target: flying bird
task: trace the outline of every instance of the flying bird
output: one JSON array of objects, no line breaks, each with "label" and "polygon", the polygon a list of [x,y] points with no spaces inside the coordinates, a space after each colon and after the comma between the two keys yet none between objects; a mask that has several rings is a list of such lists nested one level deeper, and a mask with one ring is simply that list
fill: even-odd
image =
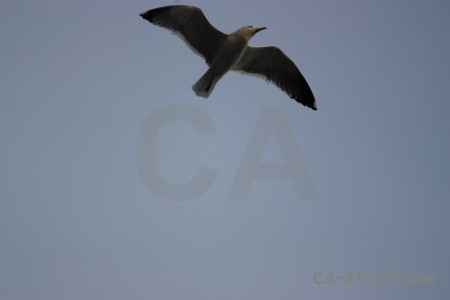
[{"label": "flying bird", "polygon": [[204,58],[209,68],[206,72],[192,87],[197,96],[208,98],[217,83],[228,71],[236,71],[246,74],[260,76],[273,83],[281,89],[290,97],[313,110],[317,110],[314,96],[308,84],[293,61],[275,46],[257,47],[248,46],[248,41],[258,32],[267,28],[264,27],[245,26],[230,34],[223,33],[210,24],[200,8],[187,5],[174,5],[151,9],[139,15],[155,25],[168,29],[182,38],[193,51]]}]

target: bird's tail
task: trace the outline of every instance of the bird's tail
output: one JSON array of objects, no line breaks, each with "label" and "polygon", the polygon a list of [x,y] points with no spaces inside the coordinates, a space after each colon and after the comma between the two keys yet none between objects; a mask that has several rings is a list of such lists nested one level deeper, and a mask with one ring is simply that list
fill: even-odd
[{"label": "bird's tail", "polygon": [[221,76],[216,76],[210,68],[192,87],[197,96],[208,98]]}]

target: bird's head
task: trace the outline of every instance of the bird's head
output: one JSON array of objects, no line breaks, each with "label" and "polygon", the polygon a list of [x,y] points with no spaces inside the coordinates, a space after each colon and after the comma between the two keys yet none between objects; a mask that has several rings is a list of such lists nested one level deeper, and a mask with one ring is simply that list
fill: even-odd
[{"label": "bird's head", "polygon": [[237,30],[237,34],[238,33],[242,35],[249,40],[258,32],[267,28],[265,27],[260,27],[246,26]]}]

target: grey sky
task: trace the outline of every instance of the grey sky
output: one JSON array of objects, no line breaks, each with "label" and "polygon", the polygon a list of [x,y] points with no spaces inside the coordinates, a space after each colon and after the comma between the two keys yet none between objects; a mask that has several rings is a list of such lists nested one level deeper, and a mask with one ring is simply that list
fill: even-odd
[{"label": "grey sky", "polygon": [[[257,78],[230,73],[223,77],[208,100],[196,97],[190,86],[206,71],[207,66],[174,35],[139,18],[140,12],[175,2],[150,1],[3,1],[0,5],[0,251],[0,299],[410,299],[445,299],[449,292],[449,166],[450,26],[448,1],[346,1],[226,2],[195,1],[215,27],[227,33],[246,25],[269,27],[252,38],[251,46],[277,45],[298,65],[315,94],[318,111],[312,111],[290,99],[280,89]],[[282,110],[290,126],[320,201],[300,201],[292,182],[285,180],[255,180],[245,201],[226,201],[260,113],[269,105]],[[136,143],[143,124],[154,111],[178,103],[201,109],[212,119],[218,131],[201,136],[189,122],[173,121],[160,129],[155,152],[159,173],[175,185],[190,181],[201,164],[218,172],[210,188],[196,199],[176,202],[157,195],[141,180],[136,163]],[[403,275],[436,275],[435,285],[358,283],[356,272],[397,273],[400,279]],[[279,162],[283,157],[275,138],[271,137],[262,161]],[[352,271],[354,283],[315,283],[314,277],[324,280],[329,271],[337,277]]]}]

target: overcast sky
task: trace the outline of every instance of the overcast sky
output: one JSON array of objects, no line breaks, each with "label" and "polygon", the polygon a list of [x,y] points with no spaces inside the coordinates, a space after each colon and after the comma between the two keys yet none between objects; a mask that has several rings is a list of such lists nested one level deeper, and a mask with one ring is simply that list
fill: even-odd
[{"label": "overcast sky", "polygon": [[[40,299],[151,299],[447,299],[449,292],[449,206],[450,21],[449,1],[193,1],[216,27],[227,34],[244,25],[267,26],[250,41],[251,46],[277,45],[297,64],[314,92],[319,110],[313,111],[295,102],[275,86],[260,79],[233,73],[224,76],[208,99],[198,98],[190,88],[207,69],[207,65],[174,35],[141,19],[138,14],[149,9],[177,3],[168,1],[3,1],[0,6],[0,298],[7,300]],[[255,178],[240,201],[234,201],[233,185],[244,189],[240,169],[256,178],[251,159],[263,166],[296,164],[292,176],[302,180],[278,179],[268,171],[265,179]],[[201,169],[207,176],[186,189]],[[158,175],[144,176],[153,160]],[[265,133],[272,133],[258,145],[256,137]],[[433,276],[435,284],[425,282]]]}]

